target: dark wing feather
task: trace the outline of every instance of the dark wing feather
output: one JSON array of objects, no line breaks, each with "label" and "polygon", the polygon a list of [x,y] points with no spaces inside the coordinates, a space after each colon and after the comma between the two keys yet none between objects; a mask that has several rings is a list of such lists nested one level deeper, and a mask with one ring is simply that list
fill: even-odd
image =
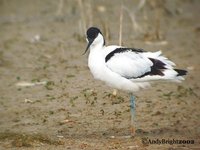
[{"label": "dark wing feather", "polygon": [[122,48],[117,48],[113,51],[108,54],[105,59],[105,63],[106,62],[114,56],[114,55],[118,53],[122,53],[127,51],[131,51],[137,53],[139,53],[146,52],[142,49],[130,48],[126,48],[120,47]]},{"label": "dark wing feather", "polygon": [[166,68],[166,64],[164,63],[160,60],[153,58],[151,58],[145,57],[141,54],[145,52],[143,49],[127,48],[118,48],[106,55],[105,61],[108,67],[109,68],[113,71],[128,79],[135,79],[144,77],[148,75],[152,76],[155,75],[163,76],[164,74],[163,72]]}]

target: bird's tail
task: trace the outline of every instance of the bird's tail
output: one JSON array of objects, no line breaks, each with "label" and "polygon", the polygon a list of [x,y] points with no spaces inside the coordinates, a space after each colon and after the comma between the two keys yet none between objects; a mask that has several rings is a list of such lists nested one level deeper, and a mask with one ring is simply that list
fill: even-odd
[{"label": "bird's tail", "polygon": [[167,81],[165,80],[176,82],[180,82],[185,79],[184,78],[183,76],[187,74],[187,72],[186,70],[178,69],[174,69],[175,63],[170,60],[167,58],[161,55],[162,54],[161,51],[158,51],[153,53],[151,52],[144,53],[142,54],[148,58],[148,59],[152,61],[153,65],[151,67],[151,72],[140,78],[132,79],[133,81],[137,82],[146,82],[151,81],[162,80]]},{"label": "bird's tail", "polygon": [[174,63],[167,58],[161,55],[162,54],[161,51],[157,51],[159,52],[155,52],[154,54],[157,54],[157,59],[164,63],[165,64],[165,68],[167,69],[163,69],[164,77],[162,78],[169,80],[177,82],[180,82],[185,79],[184,78],[183,76],[187,74],[187,71],[182,69],[174,69],[175,63]]},{"label": "bird's tail", "polygon": [[176,82],[182,82],[180,81],[185,80],[183,76],[187,74],[187,71],[186,70],[178,69],[166,69],[164,72],[164,77],[162,78]]},{"label": "bird's tail", "polygon": [[178,73],[177,76],[182,76],[186,75],[188,71],[180,69],[173,69]]},{"label": "bird's tail", "polygon": [[176,71],[176,77],[175,75],[174,79],[171,80],[173,81],[178,82],[182,82],[181,81],[186,79],[183,77],[183,76],[187,74],[187,71],[186,70],[178,69],[173,69],[175,73]]}]

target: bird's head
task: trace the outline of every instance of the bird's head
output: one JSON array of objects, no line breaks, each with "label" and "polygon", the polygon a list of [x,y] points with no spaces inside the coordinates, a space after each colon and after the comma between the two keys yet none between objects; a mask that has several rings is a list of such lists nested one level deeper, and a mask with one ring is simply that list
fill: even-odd
[{"label": "bird's head", "polygon": [[87,35],[86,39],[88,43],[88,44],[84,53],[85,54],[90,47],[91,46],[101,46],[105,45],[105,41],[103,36],[101,32],[98,28],[94,27],[91,27],[87,30],[86,35]]}]

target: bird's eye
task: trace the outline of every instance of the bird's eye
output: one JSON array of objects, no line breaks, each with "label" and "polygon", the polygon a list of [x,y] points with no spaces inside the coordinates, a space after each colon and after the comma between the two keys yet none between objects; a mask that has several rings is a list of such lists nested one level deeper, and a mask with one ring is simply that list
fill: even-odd
[{"label": "bird's eye", "polygon": [[91,40],[96,38],[98,34],[99,33],[97,33],[92,32],[88,34],[87,38]]},{"label": "bird's eye", "polygon": [[88,37],[86,38],[90,41],[92,39]]}]

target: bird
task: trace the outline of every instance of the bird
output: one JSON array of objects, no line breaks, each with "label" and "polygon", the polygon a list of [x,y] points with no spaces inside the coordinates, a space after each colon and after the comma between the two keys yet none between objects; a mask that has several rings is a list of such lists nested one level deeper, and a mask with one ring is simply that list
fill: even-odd
[{"label": "bird", "polygon": [[161,51],[151,52],[146,51],[140,48],[131,48],[115,45],[106,46],[105,39],[102,33],[99,28],[95,27],[89,27],[86,33],[86,40],[88,44],[84,53],[85,54],[89,49],[88,62],[88,66],[92,74],[95,79],[100,80],[106,83],[107,85],[116,89],[128,92],[130,95],[130,101],[131,123],[131,136],[135,136],[135,98],[133,94],[134,93],[142,89],[144,89],[150,86],[150,82],[156,81],[160,81],[164,80],[165,81],[180,82],[185,79],[183,76],[187,74],[187,71],[182,69],[174,69],[175,63],[168,59],[167,57],[163,56]]}]

